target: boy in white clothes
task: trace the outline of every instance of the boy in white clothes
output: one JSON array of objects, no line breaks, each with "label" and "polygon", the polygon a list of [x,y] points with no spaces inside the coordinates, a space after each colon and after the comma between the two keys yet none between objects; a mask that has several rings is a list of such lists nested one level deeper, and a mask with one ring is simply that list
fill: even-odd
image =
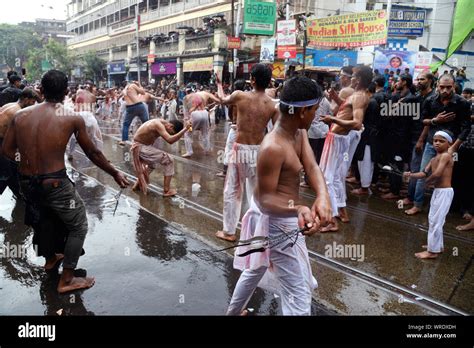
[{"label": "boy in white clothes", "polygon": [[[423,172],[413,173],[407,172],[403,174],[407,178],[412,178],[421,179],[428,177],[426,184],[433,184],[435,188],[432,197],[430,204],[429,219],[428,244],[422,247],[428,250],[414,254],[416,257],[422,259],[432,259],[437,258],[439,254],[443,252],[444,248],[443,239],[443,228],[454,194],[451,184],[453,165],[453,160],[451,154],[447,151],[453,142],[452,135],[447,131],[442,130],[435,133],[433,140],[433,146],[436,150],[437,154],[429,163]],[[431,175],[427,175],[431,170]]]}]

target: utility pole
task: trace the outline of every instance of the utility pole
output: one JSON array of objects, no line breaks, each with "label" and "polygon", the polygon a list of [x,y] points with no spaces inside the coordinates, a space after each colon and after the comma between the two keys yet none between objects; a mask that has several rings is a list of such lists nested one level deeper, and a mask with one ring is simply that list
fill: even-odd
[{"label": "utility pole", "polygon": [[[240,21],[242,4],[241,3],[242,0],[238,0],[237,19],[235,23],[235,36],[238,37],[239,37],[240,33]],[[238,58],[237,56],[238,54],[237,49],[234,49],[233,52],[233,56],[234,72],[232,73],[233,79],[235,79],[237,71],[238,65],[236,62]]]},{"label": "utility pole", "polygon": [[137,55],[137,73],[138,81],[139,85],[141,85],[140,72],[140,54],[139,35],[140,18],[139,13],[139,4],[141,1],[142,0],[137,0],[136,7],[136,35]]},{"label": "utility pole", "polygon": [[[235,2],[236,1],[232,0],[231,5],[231,37],[234,37],[235,33],[234,24],[234,8]],[[235,63],[234,58],[235,60],[235,52],[236,51],[232,50],[232,60],[233,70],[234,71],[230,72],[230,82],[231,88],[233,87],[234,79],[234,75]]]}]

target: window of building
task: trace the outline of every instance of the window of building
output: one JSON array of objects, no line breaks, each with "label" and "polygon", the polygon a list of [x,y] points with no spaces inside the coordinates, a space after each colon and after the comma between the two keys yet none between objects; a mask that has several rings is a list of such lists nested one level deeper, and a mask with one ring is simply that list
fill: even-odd
[{"label": "window of building", "polygon": [[106,26],[106,18],[105,16],[101,18],[100,21],[101,22],[100,25],[102,27]]},{"label": "window of building", "polygon": [[114,21],[117,22],[120,20],[120,13],[118,10],[114,15]]},{"label": "window of building", "polygon": [[126,9],[122,9],[120,13],[121,13],[121,17],[120,17],[122,20],[126,18],[128,18],[129,15],[128,14],[129,11],[127,7]]},{"label": "window of building", "polygon": [[94,29],[98,29],[100,25],[100,21],[98,18],[94,23]]},{"label": "window of building", "polygon": [[107,16],[107,23],[110,24],[114,22],[115,22],[113,13],[112,15]]},{"label": "window of building", "polygon": [[151,10],[156,10],[158,7],[158,0],[149,0],[150,11]]},{"label": "window of building", "polygon": [[135,6],[131,6],[130,9],[130,17],[134,17],[135,15]]}]

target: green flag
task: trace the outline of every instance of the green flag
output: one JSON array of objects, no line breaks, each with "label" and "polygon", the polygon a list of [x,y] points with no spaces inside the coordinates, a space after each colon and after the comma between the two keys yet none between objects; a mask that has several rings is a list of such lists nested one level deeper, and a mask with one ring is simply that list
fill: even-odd
[{"label": "green flag", "polygon": [[452,31],[451,36],[445,58],[441,61],[433,64],[429,67],[433,72],[437,69],[460,47],[464,41],[470,34],[474,29],[474,0],[458,0],[456,6],[453,21]]}]

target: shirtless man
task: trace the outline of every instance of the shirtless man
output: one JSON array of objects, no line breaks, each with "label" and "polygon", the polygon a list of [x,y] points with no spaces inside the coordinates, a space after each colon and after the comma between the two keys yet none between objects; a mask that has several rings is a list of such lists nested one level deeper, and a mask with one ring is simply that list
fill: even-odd
[{"label": "shirtless man", "polygon": [[[226,178],[228,164],[230,156],[232,152],[233,145],[234,145],[237,133],[237,108],[230,104],[228,107],[231,120],[231,125],[227,137],[224,156],[223,161],[224,166],[223,171],[216,174],[216,176],[222,177]],[[234,91],[238,90],[240,91],[244,91],[246,82],[242,79],[241,79],[234,82]]]},{"label": "shirtless man", "polygon": [[[345,180],[354,152],[350,150],[354,142],[355,142],[349,133],[353,130],[361,131],[362,127],[364,115],[370,99],[367,89],[372,80],[373,75],[371,69],[367,66],[359,66],[355,72],[354,77],[356,81],[356,90],[341,106],[336,116],[324,116],[320,119],[327,124],[332,125],[326,138],[321,158],[320,167],[324,174],[328,188],[334,217],[340,216],[348,221],[346,208],[346,197]],[[323,228],[320,232],[338,231],[337,219],[333,218],[331,224]],[[355,146],[357,147],[358,140]]]},{"label": "shirtless man", "polygon": [[137,181],[133,187],[133,190],[140,190],[146,195],[149,182],[149,174],[159,165],[164,166],[164,191],[163,196],[168,197],[176,195],[177,191],[170,188],[172,178],[174,174],[174,161],[167,153],[153,146],[160,135],[167,143],[172,144],[179,140],[191,127],[191,123],[187,122],[183,130],[183,123],[177,120],[168,121],[157,119],[153,119],[142,124],[135,134],[132,145],[131,150],[134,168],[137,175]]},{"label": "shirtless man", "polygon": [[134,118],[138,116],[142,123],[142,124],[149,120],[148,110],[146,105],[143,103],[144,97],[147,93],[136,81],[132,83],[128,84],[124,80],[124,89],[122,93],[124,97],[126,108],[122,131],[122,141],[119,142],[119,145],[123,146],[128,139],[129,128]]},{"label": "shirtless man", "polygon": [[[0,151],[1,151],[3,140],[12,121],[16,112],[22,109],[33,105],[40,99],[34,90],[30,88],[24,88],[17,102],[9,103],[0,108]],[[16,197],[19,195],[19,188],[17,178],[17,164],[0,155],[0,196],[4,191],[7,185]]]},{"label": "shirtless man", "polygon": [[256,182],[256,161],[259,148],[265,134],[265,129],[270,119],[275,123],[279,114],[272,99],[265,94],[265,90],[271,80],[271,71],[269,67],[263,64],[255,64],[251,71],[251,83],[253,90],[248,92],[236,91],[229,96],[225,97],[221,83],[218,81],[218,92],[222,104],[233,105],[237,110],[237,135],[228,164],[227,176],[225,181],[224,190],[223,230],[217,232],[216,236],[221,239],[232,242],[236,240],[235,232],[240,217],[243,192],[245,184],[248,202],[250,202]]},{"label": "shirtless man", "polygon": [[[197,91],[199,92],[192,93],[185,96],[183,100],[183,106],[184,122],[192,122],[192,117],[191,115],[193,111],[200,107],[205,108],[210,101],[216,103],[220,103],[220,99],[211,93],[204,91]],[[184,135],[186,153],[181,156],[185,158],[192,156],[193,152],[192,145],[192,134],[193,133],[189,132]]]},{"label": "shirtless man", "polygon": [[81,116],[58,117],[58,109],[73,113],[73,110],[59,108],[67,93],[68,81],[65,74],[56,70],[50,70],[43,77],[41,83],[45,102],[17,112],[4,140],[3,149],[6,156],[13,160],[18,149],[20,160],[19,168],[20,176],[20,185],[30,211],[35,212],[28,224],[35,225],[45,219],[44,214],[53,215],[62,221],[68,232],[63,255],[52,253],[47,259],[45,269],[51,268],[63,259],[63,270],[57,289],[61,293],[93,286],[95,278],[87,277],[75,277],[74,272],[81,253],[87,231],[87,218],[84,204],[67,175],[64,162],[64,155],[67,144],[72,134],[76,135],[77,140],[87,156],[92,162],[112,176],[122,189],[129,184],[126,178],[108,162],[103,153],[98,150],[87,135],[85,124]]},{"label": "shirtless man", "polygon": [[[277,240],[282,234],[302,228],[307,228],[302,234],[309,236],[317,232],[320,226],[328,223],[332,216],[330,200],[324,178],[316,162],[308,140],[307,131],[311,124],[323,94],[315,82],[305,77],[297,76],[287,81],[281,94],[280,105],[281,115],[272,132],[267,135],[261,145],[257,163],[257,184],[250,208],[245,215],[242,222],[241,240],[256,237],[267,237],[271,240]],[[270,277],[277,277],[283,315],[310,315],[312,291],[318,284],[312,275],[304,236],[299,233],[293,246],[289,247],[287,241],[260,252],[252,253],[244,257],[235,256],[234,267],[243,270],[235,289],[227,313],[229,315],[245,314],[245,306],[265,273]],[[317,194],[317,198],[311,207],[297,204],[299,197],[299,177],[303,167],[308,176],[308,181]],[[240,246],[236,251],[236,255],[252,250]]]}]

